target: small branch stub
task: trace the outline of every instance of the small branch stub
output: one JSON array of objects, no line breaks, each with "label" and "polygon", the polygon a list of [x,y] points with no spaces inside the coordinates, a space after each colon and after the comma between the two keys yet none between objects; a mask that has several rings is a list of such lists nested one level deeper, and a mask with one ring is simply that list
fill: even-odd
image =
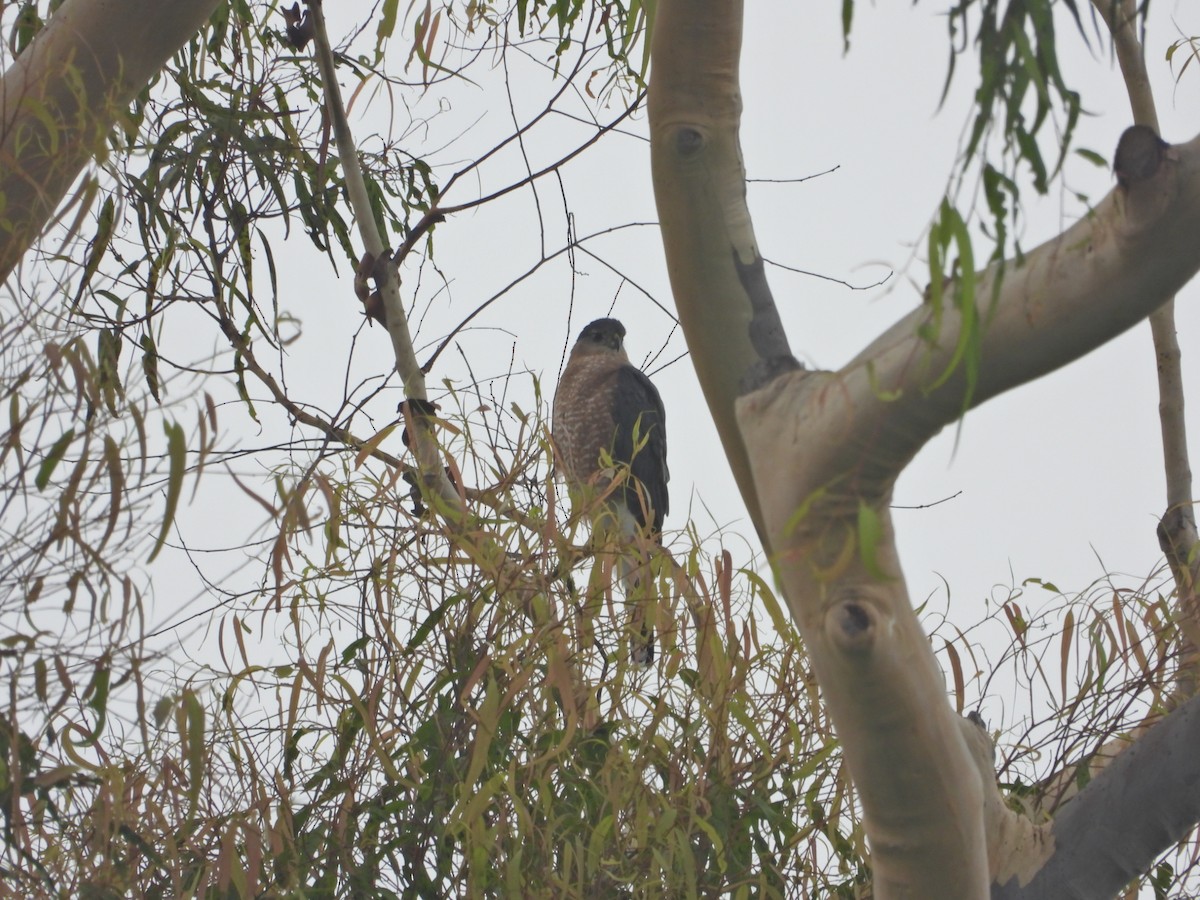
[{"label": "small branch stub", "polygon": [[1162,139],[1153,128],[1145,125],[1134,125],[1127,129],[1119,140],[1114,157],[1114,171],[1119,186],[1127,191],[1132,184],[1150,179],[1156,174],[1167,156],[1167,152],[1170,145]]},{"label": "small branch stub", "polygon": [[[356,295],[363,305],[365,315],[380,324],[386,329],[388,325],[386,306],[382,293],[391,274],[390,269],[394,267],[390,253],[386,251],[377,258],[369,252],[364,252],[355,273],[354,286]],[[376,287],[373,292],[367,282],[372,279]]]}]

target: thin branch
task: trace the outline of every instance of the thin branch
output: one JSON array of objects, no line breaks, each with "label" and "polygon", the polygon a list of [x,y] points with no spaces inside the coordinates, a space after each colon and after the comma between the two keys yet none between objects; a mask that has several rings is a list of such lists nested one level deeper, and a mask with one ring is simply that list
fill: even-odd
[{"label": "thin branch", "polygon": [[[1185,406],[1180,347],[1177,339],[1173,298],[1150,316],[1159,391],[1159,412],[1168,508],[1158,527],[1159,542],[1171,568],[1176,584],[1180,627],[1187,641],[1178,686],[1184,697],[1196,692],[1196,671],[1200,666],[1200,617],[1195,586],[1200,574],[1200,561],[1195,552],[1199,540],[1193,507],[1193,495],[1184,410]],[[1135,124],[1147,126],[1160,134],[1160,127],[1144,55],[1144,48],[1136,28],[1138,9],[1135,0],[1093,0],[1094,5],[1110,30],[1119,64],[1125,81]]]},{"label": "thin branch", "polygon": [[856,285],[846,280],[783,264],[764,257],[764,263],[789,272],[817,278],[826,281],[842,285],[854,291],[870,290],[881,286],[889,281],[894,273],[890,268],[888,273],[876,282],[860,285]]},{"label": "thin branch", "polygon": [[[404,260],[425,233],[434,225],[444,221],[447,216],[472,209],[511,193],[535,182],[546,175],[554,173],[594,144],[628,118],[638,109],[645,95],[644,91],[618,116],[607,124],[598,127],[596,133],[583,143],[559,159],[517,181],[481,197],[452,206],[441,206],[435,203],[415,224],[394,255],[397,262]],[[454,175],[439,196],[444,196],[460,174],[473,168],[499,148],[495,148],[470,167]],[[532,121],[517,133],[522,135],[531,126]],[[533,120],[536,122],[549,108]]]},{"label": "thin branch", "polygon": [[332,124],[348,196],[362,240],[370,259],[371,272],[382,299],[387,328],[393,347],[397,370],[403,383],[406,399],[416,402],[409,407],[414,427],[410,430],[411,444],[425,488],[434,491],[451,509],[462,510],[462,498],[446,475],[428,412],[428,398],[424,374],[416,358],[403,301],[399,292],[400,281],[398,268],[385,247],[375,219],[338,85],[334,58],[325,24],[322,0],[309,0],[308,7],[314,30],[315,57],[321,72],[327,107]]},{"label": "thin branch", "polygon": [[486,309],[504,296],[515,287],[530,277],[545,264],[564,254],[568,254],[581,247],[584,241],[632,227],[641,227],[654,224],[643,222],[632,222],[598,231],[584,237],[568,243],[551,254],[540,259],[523,273],[513,279],[498,291],[478,305],[451,330],[440,342],[424,365],[424,370],[429,371],[444,350],[462,330],[468,324]]}]

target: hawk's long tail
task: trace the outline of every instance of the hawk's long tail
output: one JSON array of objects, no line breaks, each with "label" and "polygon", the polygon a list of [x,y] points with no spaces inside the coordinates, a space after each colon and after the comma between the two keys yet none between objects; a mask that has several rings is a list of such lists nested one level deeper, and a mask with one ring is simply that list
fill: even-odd
[{"label": "hawk's long tail", "polygon": [[618,573],[630,611],[631,660],[644,667],[652,665],[655,659],[656,645],[654,625],[656,613],[655,589],[648,559],[635,552],[621,555],[618,561]]}]

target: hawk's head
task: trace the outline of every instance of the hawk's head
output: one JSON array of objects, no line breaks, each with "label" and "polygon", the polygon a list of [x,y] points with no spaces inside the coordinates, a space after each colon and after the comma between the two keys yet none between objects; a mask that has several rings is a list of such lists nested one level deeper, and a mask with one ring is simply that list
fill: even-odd
[{"label": "hawk's head", "polygon": [[624,356],[623,340],[627,331],[621,322],[612,318],[601,318],[590,323],[582,331],[573,350],[573,354],[615,353]]}]

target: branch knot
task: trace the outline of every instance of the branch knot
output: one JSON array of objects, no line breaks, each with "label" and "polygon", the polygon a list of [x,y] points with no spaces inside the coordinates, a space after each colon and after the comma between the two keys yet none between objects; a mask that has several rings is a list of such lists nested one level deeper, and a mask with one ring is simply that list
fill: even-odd
[{"label": "branch knot", "polygon": [[875,641],[877,615],[873,607],[869,604],[857,599],[851,599],[835,604],[826,614],[826,632],[834,646],[843,652],[858,655],[864,655],[874,647]]}]

